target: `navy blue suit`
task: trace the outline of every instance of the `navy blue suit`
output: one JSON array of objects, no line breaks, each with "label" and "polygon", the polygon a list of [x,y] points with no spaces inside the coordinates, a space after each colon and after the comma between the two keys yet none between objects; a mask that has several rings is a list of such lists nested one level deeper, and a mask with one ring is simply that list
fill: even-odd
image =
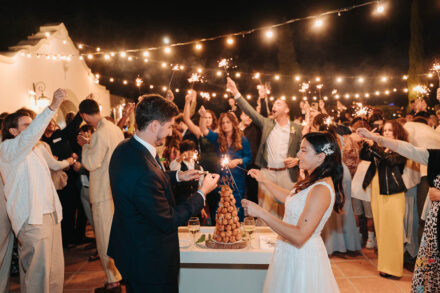
[{"label": "navy blue suit", "polygon": [[177,228],[186,224],[189,218],[198,214],[205,204],[200,194],[194,193],[186,202],[176,206],[172,187],[176,182],[176,172],[164,172],[159,166],[146,147],[133,138],[122,142],[115,150],[112,156],[109,168],[110,180],[115,208],[108,248],[108,255],[113,258],[118,269],[127,283],[127,292],[178,292],[178,276],[180,264],[180,257]]}]

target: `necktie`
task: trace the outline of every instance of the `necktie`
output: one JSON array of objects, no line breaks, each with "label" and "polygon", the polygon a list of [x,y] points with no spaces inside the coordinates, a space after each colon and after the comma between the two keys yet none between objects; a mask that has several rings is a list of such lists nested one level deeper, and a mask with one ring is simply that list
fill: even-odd
[{"label": "necktie", "polygon": [[155,159],[159,166],[162,170],[163,172],[163,168],[160,160],[157,154],[156,153]]}]

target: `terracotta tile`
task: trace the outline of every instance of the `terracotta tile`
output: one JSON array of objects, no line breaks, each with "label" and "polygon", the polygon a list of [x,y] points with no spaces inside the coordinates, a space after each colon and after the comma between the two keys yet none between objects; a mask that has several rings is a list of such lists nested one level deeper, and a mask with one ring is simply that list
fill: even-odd
[{"label": "terracotta tile", "polygon": [[340,290],[341,293],[350,293],[357,292],[354,290],[356,290],[353,286],[349,281],[347,278],[339,278],[341,279],[336,279],[336,281]]},{"label": "terracotta tile", "polygon": [[69,260],[65,259],[65,272],[77,272],[83,266],[84,266],[87,261],[88,260],[80,259],[73,259]]},{"label": "terracotta tile", "polygon": [[334,264],[331,264],[332,270],[335,278],[340,278],[344,277],[344,275],[340,269]]},{"label": "terracotta tile", "polygon": [[336,264],[336,265],[342,272],[345,276],[350,277],[355,277],[376,276],[378,273],[376,267],[371,264],[370,261],[366,260],[350,260],[342,262]]},{"label": "terracotta tile", "polygon": [[68,289],[87,289],[99,287],[103,286],[104,282],[105,282],[106,278],[104,271],[100,271],[96,272],[82,272],[74,274],[70,280],[65,284],[65,288]]},{"label": "terracotta tile", "polygon": [[394,283],[404,292],[409,292],[411,291],[412,279],[412,275],[408,276],[404,276],[399,280],[393,280]]},{"label": "terracotta tile", "polygon": [[97,261],[89,262],[87,260],[83,267],[82,266],[80,272],[95,271],[103,271],[103,267],[101,261],[99,260],[95,260]]},{"label": "terracotta tile", "polygon": [[363,278],[358,278],[354,277],[349,279],[354,286],[358,291],[360,293],[376,293],[380,292],[393,293],[402,293],[401,289],[395,284],[393,280],[391,280],[379,277]]}]

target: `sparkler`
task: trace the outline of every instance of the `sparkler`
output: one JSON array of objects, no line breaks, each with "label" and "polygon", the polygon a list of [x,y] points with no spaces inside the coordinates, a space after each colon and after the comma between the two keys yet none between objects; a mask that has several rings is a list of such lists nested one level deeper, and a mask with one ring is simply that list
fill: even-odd
[{"label": "sparkler", "polygon": [[[229,174],[230,178],[232,179],[232,183],[233,183],[235,189],[239,192],[239,190],[234,178],[231,171],[229,167],[230,160],[228,156],[224,154],[221,160],[221,165],[222,169],[226,169]],[[248,171],[240,167],[237,166],[235,167],[243,170],[247,172]]]},{"label": "sparkler", "polygon": [[333,118],[330,116],[329,116],[324,120],[324,124],[328,126],[326,127],[330,127],[333,123]]},{"label": "sparkler", "polygon": [[305,83],[301,83],[301,89],[300,87],[299,92],[305,93],[309,88],[310,86],[311,85],[307,82],[303,82]]},{"label": "sparkler", "polygon": [[199,93],[202,98],[208,101],[212,98],[211,97],[210,93],[206,92],[201,92]]},{"label": "sparkler", "polygon": [[189,83],[191,83],[191,90],[193,89],[194,83],[198,82],[202,83],[204,82],[204,78],[198,73],[192,73],[189,79],[188,80]]},{"label": "sparkler", "polygon": [[421,98],[428,95],[430,91],[429,88],[423,85],[418,85],[414,87],[413,90],[414,91],[417,93],[417,97],[420,98]]},{"label": "sparkler", "polygon": [[168,88],[171,89],[171,85],[174,75],[176,71],[183,70],[184,67],[177,64],[173,66],[172,69],[172,74],[170,79]]},{"label": "sparkler", "polygon": [[[228,70],[231,66],[232,58],[226,59],[227,58],[223,58],[217,61],[219,66],[218,67],[223,69],[225,72],[226,76],[229,76]],[[234,68],[237,66],[232,66]]]}]

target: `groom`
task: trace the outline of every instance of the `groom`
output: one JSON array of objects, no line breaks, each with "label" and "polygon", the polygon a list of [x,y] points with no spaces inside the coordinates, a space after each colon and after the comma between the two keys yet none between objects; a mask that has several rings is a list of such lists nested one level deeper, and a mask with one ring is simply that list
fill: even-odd
[{"label": "groom", "polygon": [[142,97],[136,108],[136,133],[132,138],[121,143],[115,150],[111,158],[109,170],[115,209],[110,236],[108,251],[108,255],[114,258],[116,266],[127,283],[127,292],[178,292],[178,277],[180,260],[177,226],[186,225],[189,218],[198,214],[204,206],[205,196],[216,187],[219,176],[212,174],[206,176],[200,189],[189,197],[188,201],[176,206],[172,187],[176,182],[196,180],[200,177],[197,169],[183,172],[165,172],[156,153],[156,148],[163,145],[167,136],[171,135],[174,118],[178,113],[178,109],[175,104],[158,95],[147,95]]}]

